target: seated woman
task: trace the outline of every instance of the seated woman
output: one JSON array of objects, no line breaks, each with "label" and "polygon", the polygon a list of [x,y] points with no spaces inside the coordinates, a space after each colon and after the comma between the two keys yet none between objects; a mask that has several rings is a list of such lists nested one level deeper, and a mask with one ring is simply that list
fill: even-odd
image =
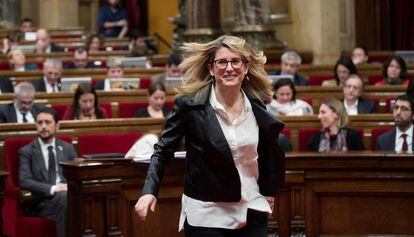
[{"label": "seated woman", "polygon": [[165,118],[167,114],[168,116],[169,110],[169,109],[165,107],[164,108],[164,104],[166,99],[166,91],[165,86],[161,83],[157,82],[159,83],[152,83],[148,89],[148,103],[149,105],[145,108],[138,109],[134,115],[134,117],[144,117],[161,118]]},{"label": "seated woman", "polygon": [[281,115],[300,115],[313,114],[313,110],[311,106],[306,102],[302,100],[296,98],[296,90],[294,85],[291,79],[279,79],[273,86],[274,97],[271,101],[267,106],[267,110],[272,114],[276,116]]},{"label": "seated woman", "polygon": [[36,64],[26,64],[26,60],[24,52],[20,49],[12,49],[8,54],[8,60],[10,69],[16,71],[23,71],[34,70],[38,70],[38,68]]},{"label": "seated woman", "polygon": [[327,99],[320,105],[318,118],[322,126],[321,131],[313,136],[308,144],[308,150],[313,151],[325,152],[328,151],[343,151],[364,150],[364,146],[361,138],[359,134],[356,130],[347,127],[349,120],[345,109],[342,103],[336,99]]},{"label": "seated woman", "polygon": [[322,86],[343,86],[345,79],[351,74],[357,74],[357,69],[350,58],[346,57],[341,57],[336,63],[334,67],[334,72],[335,78],[330,80],[323,81]]},{"label": "seated woman", "polygon": [[64,114],[63,120],[91,120],[96,119],[109,118],[106,110],[99,107],[97,94],[96,94],[95,90],[91,84],[87,83],[83,83],[78,85],[78,87],[75,92],[74,96],[74,100],[72,105],[68,107]]},{"label": "seated woman", "polygon": [[384,80],[377,82],[374,84],[375,86],[394,85],[408,85],[410,80],[408,79],[406,63],[402,57],[395,55],[391,57],[384,63],[383,68],[383,74]]},{"label": "seated woman", "polygon": [[87,48],[89,53],[94,53],[100,51],[104,46],[104,38],[98,34],[92,34],[90,35],[89,35],[86,41],[86,48]]}]

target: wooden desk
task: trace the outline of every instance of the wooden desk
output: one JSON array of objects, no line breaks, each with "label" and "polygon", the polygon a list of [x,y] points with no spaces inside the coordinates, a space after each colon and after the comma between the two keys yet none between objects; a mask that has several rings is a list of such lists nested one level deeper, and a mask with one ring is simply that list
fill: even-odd
[{"label": "wooden desk", "polygon": [[[309,236],[346,236],[387,235],[408,235],[414,233],[414,226],[411,221],[414,213],[414,158],[405,155],[362,152],[364,153],[295,153],[287,154],[285,184],[277,198],[273,217],[269,221],[270,228],[278,232],[280,236],[289,236],[293,234],[305,234]],[[167,169],[161,186],[155,213],[150,213],[145,223],[139,221],[134,208],[147,171],[147,164],[137,164],[128,159],[109,159],[83,162],[62,162],[63,172],[68,181],[68,196],[70,236],[159,236],[184,236],[177,232],[183,186],[184,160],[173,160]]]},{"label": "wooden desk", "polygon": [[[4,189],[5,185],[6,178],[9,174],[8,172],[0,170],[0,210],[2,210],[3,204]],[[0,236],[3,236],[3,228],[2,217],[0,214]]]}]

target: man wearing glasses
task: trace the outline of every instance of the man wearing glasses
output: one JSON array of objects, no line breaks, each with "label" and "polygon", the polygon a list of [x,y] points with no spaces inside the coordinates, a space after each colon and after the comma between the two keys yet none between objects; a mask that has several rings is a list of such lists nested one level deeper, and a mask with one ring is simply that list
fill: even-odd
[{"label": "man wearing glasses", "polygon": [[414,99],[410,96],[406,95],[402,95],[397,98],[395,104],[393,108],[393,116],[395,124],[395,128],[381,135],[377,138],[376,145],[376,150],[382,151],[413,152],[413,121],[414,117],[413,113],[414,103]]},{"label": "man wearing glasses", "polygon": [[35,94],[35,90],[32,84],[27,82],[20,82],[15,88],[13,103],[0,105],[0,123],[31,123],[35,122],[35,118],[38,113],[43,107],[43,106],[34,103]]}]

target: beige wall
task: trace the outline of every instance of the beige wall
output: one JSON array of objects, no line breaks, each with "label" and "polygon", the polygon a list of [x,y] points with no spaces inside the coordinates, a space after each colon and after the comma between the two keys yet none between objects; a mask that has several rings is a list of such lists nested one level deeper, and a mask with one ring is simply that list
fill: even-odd
[{"label": "beige wall", "polygon": [[[148,14],[149,30],[149,34],[151,35],[156,32],[168,42],[171,44],[173,36],[173,31],[175,26],[168,21],[168,17],[175,17],[178,13],[178,0],[167,0],[169,1],[161,0],[149,0],[148,3]],[[160,53],[168,53],[169,49],[164,45],[160,42]]]},{"label": "beige wall", "polygon": [[39,0],[39,26],[48,28],[67,27],[74,27],[79,26],[78,14],[79,14],[78,0]]},{"label": "beige wall", "polygon": [[334,64],[340,55],[341,47],[340,43],[339,4],[339,0],[291,0],[290,4],[291,18],[291,22],[278,24],[276,25],[278,38],[288,43],[288,48],[297,50],[310,51],[314,52],[314,64]]}]

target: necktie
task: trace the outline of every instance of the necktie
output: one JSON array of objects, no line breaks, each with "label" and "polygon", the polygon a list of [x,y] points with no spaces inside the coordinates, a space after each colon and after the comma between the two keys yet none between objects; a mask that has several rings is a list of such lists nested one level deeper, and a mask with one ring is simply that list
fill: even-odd
[{"label": "necktie", "polygon": [[51,146],[48,146],[48,152],[49,162],[48,160],[49,168],[48,173],[49,179],[49,183],[53,185],[55,185],[56,181],[56,168],[55,155],[53,151],[53,146],[49,145]]},{"label": "necktie", "polygon": [[54,83],[52,86],[52,92],[56,92]]},{"label": "necktie", "polygon": [[28,121],[26,117],[27,113],[22,113],[23,121],[23,123],[27,123]]},{"label": "necktie", "polygon": [[406,137],[407,139],[407,134],[402,134],[401,137],[403,138],[402,151],[408,151],[408,145],[407,141]]}]

